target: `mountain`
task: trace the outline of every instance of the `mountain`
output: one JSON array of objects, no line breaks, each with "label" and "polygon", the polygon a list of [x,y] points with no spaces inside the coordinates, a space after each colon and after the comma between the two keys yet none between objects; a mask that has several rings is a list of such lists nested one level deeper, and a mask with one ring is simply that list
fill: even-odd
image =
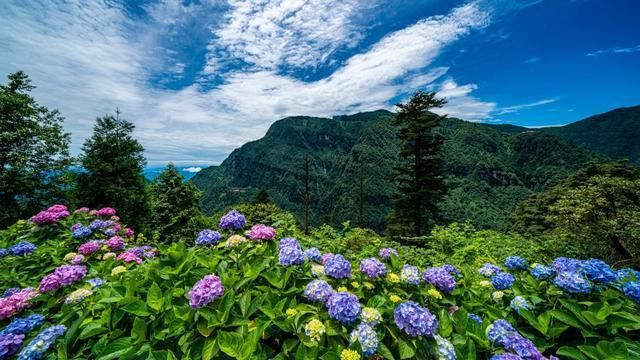
[{"label": "mountain", "polygon": [[[314,224],[329,223],[350,219],[355,224],[357,219],[360,175],[363,183],[365,225],[379,231],[384,229],[395,187],[390,180],[399,150],[392,121],[395,114],[383,110],[333,118],[289,117],[275,122],[262,139],[250,142],[237,149],[219,166],[213,166],[202,170],[191,180],[205,193],[201,203],[206,212],[213,213],[233,204],[251,199],[260,187],[268,188],[273,199],[280,206],[301,215],[304,184],[304,160],[308,157],[310,166],[310,211]],[[591,160],[598,159],[592,152],[540,131],[489,126],[451,118],[444,121],[440,130],[446,139],[443,151],[449,193],[441,206],[445,222],[470,220],[477,227],[504,228],[508,223],[508,217],[516,204],[530,193],[540,191],[564,178]]]},{"label": "mountain", "polygon": [[635,165],[640,165],[640,106],[620,108],[560,127],[551,127],[538,129],[541,131],[575,143],[581,146],[614,159],[627,159]]},{"label": "mountain", "polygon": [[[203,169],[201,167],[193,165],[195,166],[182,166],[178,167],[178,170],[185,180],[185,181],[190,179],[198,172]],[[143,170],[143,174],[147,180],[152,181],[164,170],[166,169],[166,166],[150,166],[152,167],[147,167]]]}]

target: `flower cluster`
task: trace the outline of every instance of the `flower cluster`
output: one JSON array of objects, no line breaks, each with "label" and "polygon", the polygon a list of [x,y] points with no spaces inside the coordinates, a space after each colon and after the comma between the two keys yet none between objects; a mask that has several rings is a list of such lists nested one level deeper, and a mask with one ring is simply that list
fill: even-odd
[{"label": "flower cluster", "polygon": [[336,279],[343,279],[351,277],[351,265],[349,261],[345,259],[343,255],[337,254],[331,256],[324,265],[325,274]]},{"label": "flower cluster", "polygon": [[517,256],[510,256],[506,258],[505,265],[509,270],[526,270],[528,267],[526,260],[521,257]]},{"label": "flower cluster", "polygon": [[504,272],[494,274],[491,278],[491,282],[493,286],[496,290],[503,290],[510,289],[515,281],[515,277],[512,274]]},{"label": "flower cluster", "polygon": [[350,343],[352,344],[359,341],[360,346],[365,357],[373,355],[376,351],[378,347],[378,338],[377,334],[371,326],[365,323],[361,323],[351,332],[350,337]]},{"label": "flower cluster", "polygon": [[484,263],[480,268],[478,271],[480,274],[486,277],[490,277],[498,273],[502,272],[501,268],[493,264],[489,263]]},{"label": "flower cluster", "polygon": [[444,267],[433,267],[425,270],[422,276],[423,280],[428,283],[433,285],[439,290],[446,293],[450,293],[455,288],[456,282],[454,276]]},{"label": "flower cluster", "polygon": [[324,265],[335,255],[332,253],[326,253],[322,255],[321,259],[321,263]]},{"label": "flower cluster", "polygon": [[0,258],[2,258],[8,255],[8,250],[4,248],[0,248]]},{"label": "flower cluster", "polygon": [[220,233],[209,229],[205,229],[200,232],[195,242],[196,246],[206,246],[213,245],[219,242],[222,238]]},{"label": "flower cluster", "polygon": [[398,327],[408,335],[415,337],[418,336],[422,336],[433,337],[438,326],[438,320],[429,310],[412,301],[408,301],[400,304],[394,309],[394,321]]},{"label": "flower cluster", "polygon": [[418,268],[414,266],[407,264],[405,264],[402,269],[401,272],[400,277],[402,281],[412,285],[417,285],[421,282],[420,275],[421,277],[420,272]]},{"label": "flower cluster", "polygon": [[629,297],[630,299],[639,304],[640,304],[640,282],[636,281],[629,281],[623,285],[622,289],[625,295]]},{"label": "flower cluster", "polygon": [[67,286],[84,278],[87,273],[87,267],[80,265],[62,265],[54,270],[54,272],[46,276],[41,280],[39,288],[40,292],[47,292],[54,291],[64,286]]},{"label": "flower cluster", "polygon": [[437,350],[438,360],[455,360],[457,359],[454,346],[450,341],[438,335],[434,336],[437,346]]},{"label": "flower cluster", "polygon": [[25,336],[24,334],[9,334],[5,335],[0,335],[0,359],[7,359],[13,355],[18,351],[22,344],[24,340]]},{"label": "flower cluster", "polygon": [[581,261],[576,259],[568,258],[564,257],[560,257],[555,259],[551,266],[552,269],[558,273],[563,272],[576,272],[580,270],[581,266]]},{"label": "flower cluster", "polygon": [[65,298],[65,303],[67,304],[71,304],[79,302],[92,295],[93,295],[93,291],[88,289],[81,288],[72,292],[68,295]]},{"label": "flower cluster", "polygon": [[113,236],[104,242],[104,245],[110,250],[120,250],[124,248],[125,246],[124,240],[122,237],[118,236]]},{"label": "flower cluster", "polygon": [[555,272],[552,268],[544,265],[537,264],[530,269],[530,272],[533,277],[539,280],[544,280],[554,276]]},{"label": "flower cluster", "polygon": [[589,293],[592,287],[590,283],[581,273],[572,271],[560,271],[553,280],[553,284],[558,287],[569,293]]},{"label": "flower cluster", "polygon": [[313,341],[318,342],[321,340],[321,336],[327,331],[324,325],[319,319],[314,319],[305,324],[305,334]]},{"label": "flower cluster", "polygon": [[47,351],[56,339],[64,334],[66,330],[66,327],[62,325],[56,325],[47,328],[40,332],[37,336],[32,339],[30,343],[23,348],[19,353],[17,357],[18,360],[26,360],[41,359],[46,351]]},{"label": "flower cluster", "polygon": [[103,279],[99,278],[91,278],[93,279],[88,279],[87,282],[88,283],[90,284],[92,289],[95,289],[102,286],[105,282]]},{"label": "flower cluster", "polygon": [[189,303],[192,308],[200,308],[212,302],[224,294],[224,288],[222,285],[220,278],[214,275],[206,275],[203,279],[199,280],[189,291]]},{"label": "flower cluster", "polygon": [[116,257],[116,260],[120,260],[126,263],[130,263],[134,262],[138,264],[142,264],[143,259],[134,252],[129,250],[121,253]]},{"label": "flower cluster", "polygon": [[226,247],[235,247],[239,245],[248,241],[244,236],[238,235],[231,235],[227,240],[225,244]]},{"label": "flower cluster", "polygon": [[270,240],[274,238],[276,234],[275,229],[269,226],[262,224],[253,225],[249,232],[249,237],[253,240]]},{"label": "flower cluster", "polygon": [[22,318],[13,319],[11,323],[4,328],[0,333],[0,337],[12,334],[13,335],[24,335],[29,333],[43,324],[45,319],[44,316],[37,314],[33,314]]},{"label": "flower cluster", "polygon": [[93,232],[91,228],[86,226],[82,226],[80,223],[74,225],[71,229],[73,238],[85,238],[91,236]]},{"label": "flower cluster", "polygon": [[9,254],[16,256],[24,256],[33,253],[37,248],[35,245],[29,242],[25,241],[20,241],[19,243],[12,246],[8,249]]},{"label": "flower cluster", "polygon": [[84,255],[90,255],[100,250],[102,245],[102,242],[98,240],[91,240],[79,246],[78,251],[80,253]]},{"label": "flower cluster", "polygon": [[52,224],[56,223],[61,219],[66,217],[70,215],[70,214],[66,206],[57,204],[50,207],[46,210],[40,212],[31,218],[31,221],[35,224],[39,225],[46,224]]},{"label": "flower cluster", "polygon": [[611,268],[608,264],[601,260],[595,259],[589,259],[591,260],[581,261],[580,267],[588,279],[596,283],[607,284],[617,280],[616,274]]},{"label": "flower cluster", "polygon": [[517,312],[520,313],[520,310],[524,309],[529,310],[531,310],[531,306],[523,296],[517,296],[512,299],[510,303],[510,307]]},{"label": "flower cluster", "polygon": [[312,281],[308,283],[305,289],[304,294],[309,300],[319,302],[326,303],[328,299],[334,292],[333,288],[326,281],[317,279]]},{"label": "flower cluster", "polygon": [[305,257],[300,245],[295,238],[285,238],[280,241],[279,246],[279,260],[280,264],[286,266],[303,264],[305,260]]},{"label": "flower cluster", "polygon": [[320,262],[322,257],[320,250],[314,247],[304,250],[304,256],[306,260],[311,261]]},{"label": "flower cluster", "polygon": [[368,258],[362,260],[360,264],[360,271],[366,275],[370,278],[374,278],[381,277],[385,275],[387,271],[385,264],[375,258]]},{"label": "flower cluster", "polygon": [[483,320],[477,315],[472,313],[468,313],[468,318],[475,322],[479,324],[482,324]]},{"label": "flower cluster", "polygon": [[30,300],[37,296],[38,292],[32,288],[24,288],[26,289],[17,290],[9,289],[13,290],[7,294],[7,291],[0,300],[0,320],[7,318],[9,318],[27,308],[30,304]]},{"label": "flower cluster", "polygon": [[517,355],[522,359],[531,360],[542,360],[544,357],[531,341],[519,334],[506,320],[501,319],[495,321],[488,329],[488,338],[496,345],[503,346],[505,350]]},{"label": "flower cluster", "polygon": [[387,260],[391,258],[392,255],[397,256],[398,256],[398,254],[396,250],[392,248],[383,248],[379,250],[379,257],[383,259],[383,260]]},{"label": "flower cluster", "polygon": [[382,317],[380,313],[377,309],[369,307],[364,307],[361,312],[360,317],[363,323],[367,324],[372,327],[377,325],[381,320],[382,322]]},{"label": "flower cluster", "polygon": [[116,214],[116,210],[112,208],[108,207],[104,207],[96,211],[95,215],[99,216],[110,217],[114,216]]},{"label": "flower cluster", "polygon": [[347,325],[353,323],[358,317],[361,311],[361,306],[356,295],[346,292],[336,292],[329,296],[326,303],[327,310],[330,317]]},{"label": "flower cluster", "polygon": [[246,223],[246,219],[245,216],[235,210],[232,210],[221,218],[219,224],[219,228],[223,230],[239,230],[245,227]]},{"label": "flower cluster", "polygon": [[111,274],[113,276],[118,276],[127,272],[127,268],[123,266],[117,266],[112,269]]},{"label": "flower cluster", "polygon": [[360,360],[361,358],[360,354],[357,352],[353,350],[349,349],[343,349],[340,355],[340,360]]}]

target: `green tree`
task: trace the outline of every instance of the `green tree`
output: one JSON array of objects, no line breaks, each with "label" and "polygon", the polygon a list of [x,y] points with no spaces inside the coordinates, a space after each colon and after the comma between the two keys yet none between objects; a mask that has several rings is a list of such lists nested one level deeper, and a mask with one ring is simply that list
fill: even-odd
[{"label": "green tree", "polygon": [[253,203],[256,204],[268,204],[272,202],[271,199],[268,189],[265,187],[261,187],[256,193],[254,197]]},{"label": "green tree", "polygon": [[394,180],[398,183],[398,193],[393,201],[393,211],[389,223],[389,233],[393,235],[403,235],[418,236],[423,234],[436,223],[438,216],[438,205],[446,193],[446,187],[443,181],[441,151],[444,139],[436,130],[445,116],[434,114],[431,110],[435,108],[440,108],[447,102],[443,99],[438,99],[434,92],[428,93],[417,91],[407,103],[396,105],[399,110],[395,120],[395,124],[398,130],[397,135],[400,142],[400,164],[396,167]]},{"label": "green tree", "polygon": [[92,137],[86,140],[83,146],[83,152],[80,156],[80,161],[83,171],[78,176],[78,198],[83,205],[94,207],[110,206],[116,208],[126,221],[139,232],[144,229],[145,222],[149,207],[146,189],[146,181],[143,175],[143,169],[146,163],[143,153],[143,147],[133,136],[134,125],[130,122],[120,118],[118,111],[116,116],[105,116],[97,119]]},{"label": "green tree", "polygon": [[186,182],[174,164],[170,163],[150,185],[150,191],[152,198],[152,218],[150,222],[150,226],[162,242],[172,242],[182,239],[193,239],[197,233],[203,226],[203,216],[198,205],[202,194],[192,182]]},{"label": "green tree", "polygon": [[0,85],[0,226],[4,227],[23,217],[29,216],[52,203],[61,201],[67,178],[67,170],[71,163],[68,148],[70,135],[63,130],[63,118],[57,110],[50,110],[38,104],[30,94],[34,88],[28,76],[22,70],[8,76],[9,82],[5,85]]}]

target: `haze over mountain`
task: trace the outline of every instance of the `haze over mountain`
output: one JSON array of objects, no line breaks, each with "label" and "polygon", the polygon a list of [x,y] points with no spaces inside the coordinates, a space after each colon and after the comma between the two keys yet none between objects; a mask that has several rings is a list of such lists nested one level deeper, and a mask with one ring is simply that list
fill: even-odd
[{"label": "haze over mountain", "polygon": [[[364,189],[365,225],[379,230],[383,229],[390,204],[390,199],[395,189],[390,179],[399,149],[392,124],[393,113],[381,110],[333,118],[291,117],[276,121],[262,139],[248,143],[237,149],[220,165],[204,169],[191,180],[204,192],[203,204],[205,211],[214,212],[232,204],[250,199],[259,187],[267,187],[277,204],[298,214],[302,213],[303,163],[307,156],[310,162],[311,212],[318,223],[350,219],[355,222],[357,213],[359,175],[364,174]],[[508,216],[516,204],[532,192],[538,192],[566,177],[590,161],[627,158],[637,162],[639,152],[637,146],[621,146],[625,144],[637,144],[640,117],[639,106],[613,110],[563,127],[532,129],[511,125],[487,125],[450,118],[443,122],[441,131],[447,140],[444,147],[444,157],[449,194],[441,207],[446,222],[467,220],[480,227],[505,227],[508,223]]]}]

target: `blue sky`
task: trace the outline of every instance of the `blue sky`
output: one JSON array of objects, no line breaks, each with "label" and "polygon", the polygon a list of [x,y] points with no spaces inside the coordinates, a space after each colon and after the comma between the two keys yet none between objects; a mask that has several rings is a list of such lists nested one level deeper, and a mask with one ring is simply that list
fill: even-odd
[{"label": "blue sky", "polygon": [[640,104],[640,28],[637,24],[640,2],[633,0],[466,0],[285,0],[115,1],[4,0],[0,2],[0,73],[6,74],[23,68],[34,80],[36,97],[42,104],[59,109],[67,119],[65,126],[72,134],[72,149],[75,154],[90,133],[95,117],[120,109],[125,117],[136,124],[136,135],[145,147],[150,165],[172,162],[200,166],[219,163],[237,146],[262,136],[274,120],[291,115],[329,116],[385,108],[391,110],[396,102],[405,100],[413,90],[434,90],[449,100],[445,113],[471,121],[537,126],[560,125],[615,108]]}]

